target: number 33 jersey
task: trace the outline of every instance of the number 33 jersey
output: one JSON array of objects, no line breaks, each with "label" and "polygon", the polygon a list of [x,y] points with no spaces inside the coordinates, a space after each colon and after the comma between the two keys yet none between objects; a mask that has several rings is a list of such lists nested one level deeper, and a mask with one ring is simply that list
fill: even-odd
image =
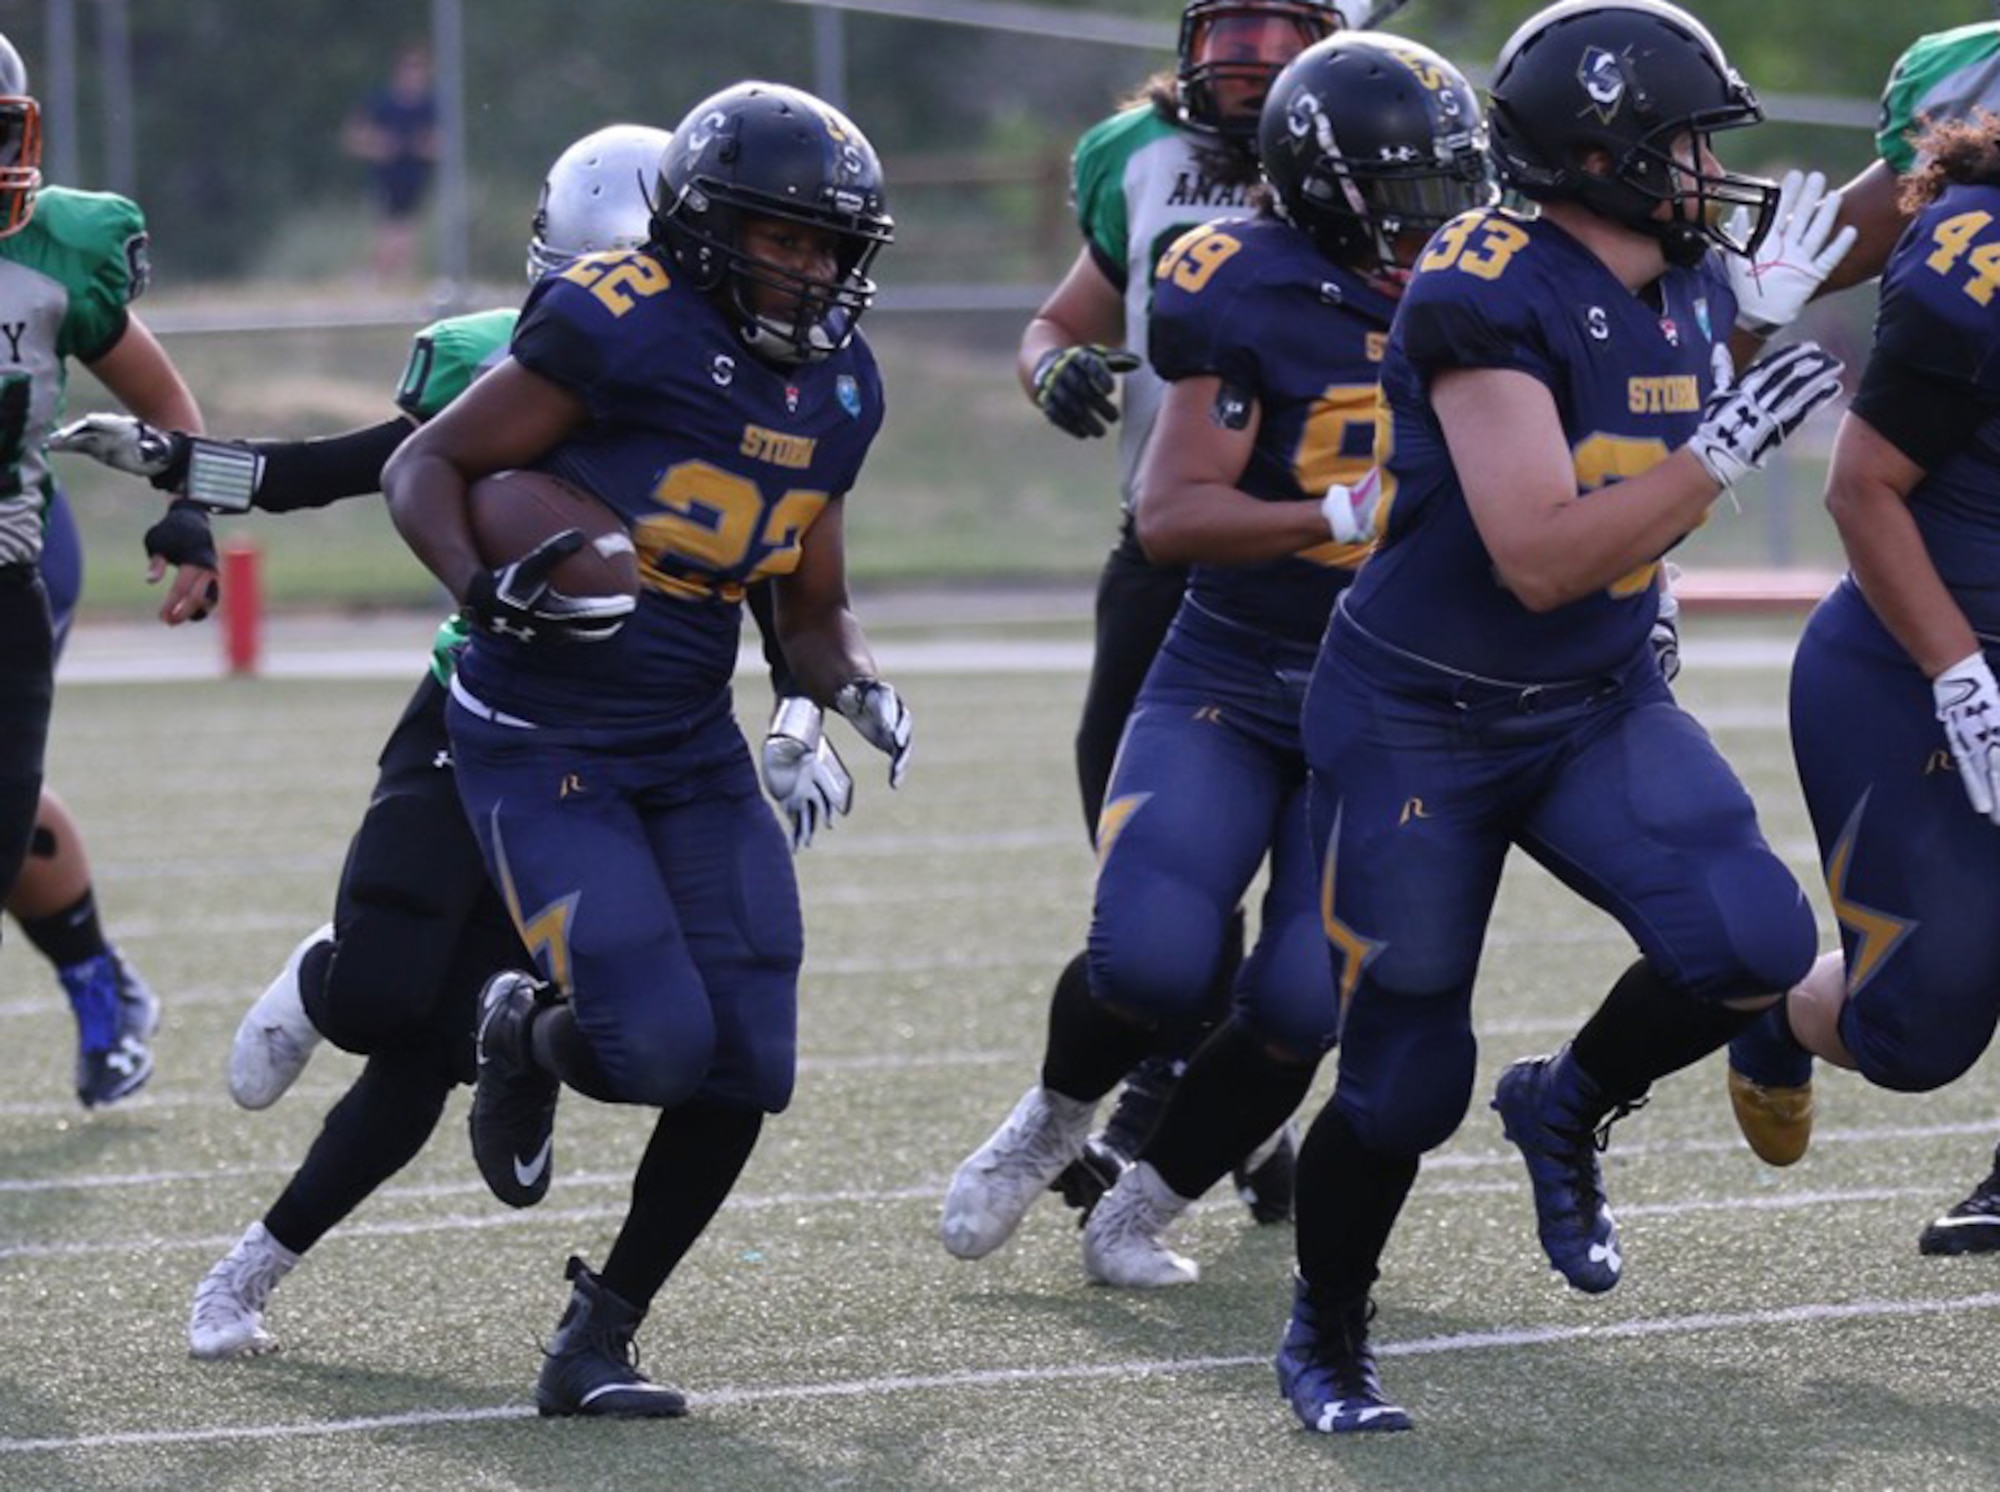
[{"label": "number 33 jersey", "polygon": [[[1713,384],[1715,353],[1735,322],[1736,303],[1714,253],[1691,269],[1671,268],[1641,296],[1630,292],[1594,254],[1553,224],[1496,209],[1465,214],[1440,230],[1422,256],[1393,326],[1382,381],[1390,418],[1384,461],[1388,512],[1385,536],[1344,602],[1354,619],[1377,637],[1450,669],[1497,679],[1538,683],[1615,672],[1645,643],[1657,612],[1656,562],[1648,562],[1600,592],[1542,614],[1531,612],[1504,587],[1468,510],[1460,477],[1429,399],[1432,379],[1453,369],[1518,371],[1543,384],[1554,402],[1582,501],[1616,502],[1618,482],[1644,472],[1690,438]],[[1468,456],[1483,477],[1504,476],[1514,455],[1504,445]]]},{"label": "number 33 jersey", "polygon": [[724,698],[736,662],[744,584],[795,570],[805,534],[825,508],[851,488],[882,420],[884,396],[874,358],[858,333],[845,349],[816,364],[781,369],[751,356],[714,302],[649,253],[634,251],[589,256],[542,280],[530,296],[512,342],[512,357],[584,402],[590,421],[536,464],[604,501],[626,521],[639,556],[642,582],[636,612],[608,643],[551,647],[481,637],[461,665],[466,684],[486,704],[540,723],[663,724]]}]

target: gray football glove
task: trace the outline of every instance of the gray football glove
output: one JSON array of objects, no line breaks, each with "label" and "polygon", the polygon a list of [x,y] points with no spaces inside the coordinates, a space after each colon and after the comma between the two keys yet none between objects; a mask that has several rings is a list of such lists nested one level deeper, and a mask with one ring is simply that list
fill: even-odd
[{"label": "gray football glove", "polygon": [[851,811],[853,782],[835,748],[822,732],[822,710],[803,696],[780,699],[761,749],[762,784],[789,822],[792,847],[795,852],[809,847],[818,829],[832,830],[836,818]]},{"label": "gray football glove", "polygon": [[495,570],[477,572],[468,587],[460,610],[476,631],[513,638],[525,643],[591,643],[605,641],[616,635],[637,604],[633,596],[574,597],[554,589],[549,577],[562,561],[585,545],[583,531],[571,527],[549,537],[520,559]]},{"label": "gray football glove", "polygon": [[264,469],[264,456],[246,445],[161,429],[133,416],[95,412],[62,426],[48,439],[51,451],[86,455],[115,470],[148,479],[154,487],[183,497],[212,512],[239,513],[249,511]]},{"label": "gray football glove", "polygon": [[889,780],[892,789],[899,787],[906,773],[912,747],[912,723],[910,713],[892,686],[875,679],[858,678],[843,686],[835,697],[836,708],[868,742],[890,757]]}]

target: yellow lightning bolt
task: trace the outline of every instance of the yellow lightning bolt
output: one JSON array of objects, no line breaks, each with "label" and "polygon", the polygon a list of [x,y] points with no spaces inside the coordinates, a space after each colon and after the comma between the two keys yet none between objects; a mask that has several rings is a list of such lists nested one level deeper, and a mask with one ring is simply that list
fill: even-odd
[{"label": "yellow lightning bolt", "polygon": [[1340,1007],[1344,1015],[1365,968],[1389,946],[1384,942],[1367,938],[1340,920],[1334,912],[1338,847],[1344,804],[1336,810],[1335,821],[1328,840],[1321,881],[1320,909],[1324,933],[1341,962],[1337,991]]},{"label": "yellow lightning bolt", "polygon": [[1916,930],[1918,923],[1874,909],[1848,897],[1845,889],[1860,825],[1870,793],[1865,790],[1842,830],[1827,864],[1826,875],[1831,903],[1841,925],[1853,933],[1855,940],[1847,961],[1847,984],[1850,997],[1868,983],[1880,970],[1903,940]]},{"label": "yellow lightning bolt", "polygon": [[581,893],[576,891],[546,906],[530,916],[524,914],[506,850],[497,805],[489,818],[495,862],[504,902],[527,950],[537,957],[546,976],[566,993],[573,988],[568,933]]},{"label": "yellow lightning bolt", "polygon": [[1140,793],[1117,798],[1106,803],[1100,813],[1096,842],[1098,868],[1101,870],[1116,840],[1136,813],[1150,800],[1151,793]]}]

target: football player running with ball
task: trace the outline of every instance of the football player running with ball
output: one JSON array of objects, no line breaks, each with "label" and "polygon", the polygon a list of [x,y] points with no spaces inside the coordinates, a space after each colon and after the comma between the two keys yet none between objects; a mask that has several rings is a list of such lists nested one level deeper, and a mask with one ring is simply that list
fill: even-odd
[{"label": "football player running with ball", "polygon": [[1087,1000],[1053,1011],[1040,1082],[987,1144],[959,1168],[945,1203],[941,1232],[952,1253],[975,1258],[1002,1244],[1049,1179],[1081,1149],[1097,1103],[1158,1036],[1197,1014],[1228,951],[1231,917],[1261,864],[1271,862],[1258,939],[1237,976],[1234,1009],[1194,1054],[1151,1135],[1086,1220],[1082,1253],[1089,1278],[1121,1287],[1161,1287],[1195,1280],[1197,1267],[1162,1242],[1164,1229],[1297,1109],[1340,1019],[1318,908],[1318,856],[1308,829],[1306,763],[1298,732],[1303,692],[1333,603],[1366,555],[1373,524],[1353,499],[1376,491],[1371,472],[1378,366],[1406,272],[1434,228],[1493,197],[1485,131],[1472,87],[1436,52],[1385,34],[1351,32],[1314,44],[1280,73],[1263,108],[1260,155],[1276,199],[1264,214],[1215,221],[1182,237],[1162,260],[1149,330],[1150,354],[1167,392],[1138,476],[1137,533],[1149,556],[1192,565],[1186,598],[1137,699],[1103,811]]},{"label": "football player running with ball", "polygon": [[1470,997],[1505,857],[1517,845],[1626,928],[1639,955],[1569,1044],[1506,1069],[1492,1103],[1526,1163],[1543,1251],[1574,1289],[1601,1293],[1619,1282],[1623,1256],[1596,1159],[1603,1128],[1644,1101],[1651,1083],[1712,1053],[1802,975],[1814,957],[1815,921],[1799,885],[1763,839],[1750,797],[1699,724],[1677,705],[1650,648],[1660,557],[1839,388],[1838,361],[1809,344],[1774,352],[1719,388],[1717,360],[1738,316],[1722,257],[1751,249],[1726,226],[1730,208],[1746,206],[1754,238],[1774,211],[1776,186],[1725,172],[1711,150],[1711,134],[1760,120],[1757,101],[1697,19],[1661,0],[1569,0],[1527,20],[1501,51],[1487,114],[1503,179],[1541,207],[1535,218],[1496,208],[1459,217],[1432,240],[1400,305],[1384,364],[1386,478],[1395,494],[1378,548],[1336,608],[1308,693],[1304,723],[1325,922],[1344,1010],[1336,1087],[1300,1150],[1295,1297],[1276,1362],[1279,1384],[1303,1425],[1325,1434],[1407,1429],[1411,1419],[1383,1393],[1368,1336],[1380,1258],[1426,1153],[1464,1119],[1476,1070]]},{"label": "football player running with ball", "polygon": [[636,1370],[634,1337],[656,1294],[729,1194],[769,1114],[792,1095],[802,925],[792,864],[729,708],[744,585],[773,575],[780,641],[806,693],[838,709],[889,758],[890,784],[901,783],[910,756],[911,719],[895,690],[881,680],[846,596],[842,508],[882,419],[882,382],[856,324],[876,293],[869,267],[892,235],[876,153],[853,123],[815,97],[781,85],[751,81],[705,99],[675,130],[656,183],[652,241],[642,249],[588,258],[541,282],[525,307],[508,357],[400,448],[383,474],[392,514],[418,554],[457,597],[499,589],[468,533],[464,494],[477,477],[510,467],[543,469],[600,498],[630,524],[647,578],[628,620],[605,641],[564,645],[558,627],[532,639],[475,631],[453,677],[447,717],[461,795],[489,867],[542,977],[501,975],[484,991],[472,1122],[474,1155],[492,1190],[511,1205],[532,1205],[548,1187],[558,1091],[660,1110],[634,1182],[630,1207],[600,1273],[571,1258],[572,1292],[543,1362],[535,1398],[541,1413],[665,1417],[686,1413],[686,1397]]}]

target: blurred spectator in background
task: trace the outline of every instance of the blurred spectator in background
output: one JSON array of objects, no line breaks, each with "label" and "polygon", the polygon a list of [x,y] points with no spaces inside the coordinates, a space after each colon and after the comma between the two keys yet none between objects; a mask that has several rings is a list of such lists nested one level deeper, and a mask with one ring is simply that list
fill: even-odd
[{"label": "blurred spectator in background", "polygon": [[378,216],[369,272],[376,284],[396,283],[410,278],[415,258],[417,220],[430,185],[438,151],[437,108],[430,51],[423,43],[409,43],[399,52],[388,82],[369,92],[346,121],[341,139],[346,152],[368,164],[370,191]]}]

